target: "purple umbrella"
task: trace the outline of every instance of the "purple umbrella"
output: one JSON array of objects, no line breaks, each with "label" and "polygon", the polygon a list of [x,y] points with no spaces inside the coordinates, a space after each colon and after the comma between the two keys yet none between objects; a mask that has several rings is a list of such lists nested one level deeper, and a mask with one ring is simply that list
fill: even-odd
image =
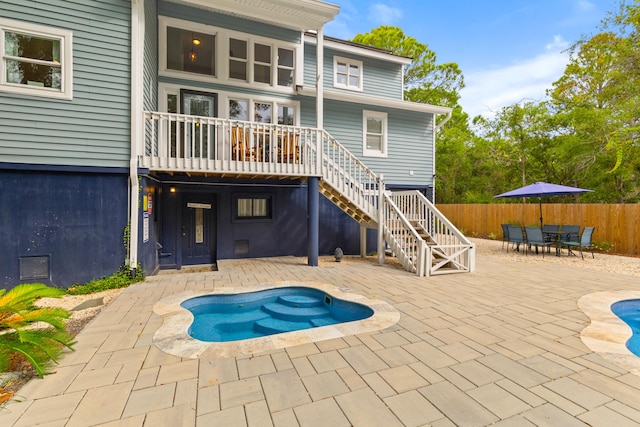
[{"label": "purple umbrella", "polygon": [[534,197],[538,197],[540,209],[540,224],[542,228],[543,223],[541,201],[541,197],[550,196],[556,196],[576,194],[580,194],[588,192],[594,192],[591,190],[542,182],[538,182],[504,193],[494,196],[494,198],[513,198]]}]

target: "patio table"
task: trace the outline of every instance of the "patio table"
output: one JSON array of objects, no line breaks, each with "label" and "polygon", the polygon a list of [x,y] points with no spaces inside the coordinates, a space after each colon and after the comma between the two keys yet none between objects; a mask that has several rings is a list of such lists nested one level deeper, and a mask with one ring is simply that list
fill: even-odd
[{"label": "patio table", "polygon": [[565,231],[558,230],[556,231],[547,231],[543,232],[543,235],[548,236],[552,236],[556,239],[554,239],[556,248],[556,256],[560,256],[561,254],[561,247],[560,245],[561,241],[561,237],[563,234],[567,234],[567,232]]}]

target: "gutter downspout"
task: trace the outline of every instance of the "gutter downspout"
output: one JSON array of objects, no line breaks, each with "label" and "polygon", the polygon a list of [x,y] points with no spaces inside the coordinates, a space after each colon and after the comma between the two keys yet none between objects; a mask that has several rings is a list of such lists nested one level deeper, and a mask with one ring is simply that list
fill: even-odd
[{"label": "gutter downspout", "polygon": [[144,40],[144,0],[132,0],[131,21],[131,131],[130,135],[131,143],[130,172],[129,182],[130,186],[130,204],[129,266],[131,273],[135,275],[138,264],[139,228],[139,190],[138,167],[138,147],[141,140],[141,134],[142,127],[141,123],[143,78],[142,63],[143,46],[140,46]]}]

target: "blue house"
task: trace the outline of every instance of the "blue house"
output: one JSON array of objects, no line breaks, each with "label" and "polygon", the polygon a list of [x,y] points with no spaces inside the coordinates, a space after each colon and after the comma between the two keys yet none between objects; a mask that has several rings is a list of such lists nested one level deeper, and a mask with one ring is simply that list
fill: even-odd
[{"label": "blue house", "polygon": [[399,259],[406,269],[421,276],[474,270],[474,247],[432,204],[434,187],[436,132],[452,113],[449,108],[403,101],[403,68],[412,61],[389,52],[324,36],[322,27],[337,15],[339,7],[319,0],[44,0],[18,0],[4,4],[0,24],[0,245],[0,278],[4,287],[34,280],[64,287],[110,274],[124,264],[153,275],[159,270],[214,264],[217,260],[243,257],[306,256],[310,265],[317,265],[319,255],[332,254],[338,246],[347,254],[377,253],[381,263],[388,252]]}]

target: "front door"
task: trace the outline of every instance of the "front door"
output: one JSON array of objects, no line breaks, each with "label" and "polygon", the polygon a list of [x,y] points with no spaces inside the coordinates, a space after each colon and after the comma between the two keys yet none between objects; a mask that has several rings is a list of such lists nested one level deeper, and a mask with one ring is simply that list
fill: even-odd
[{"label": "front door", "polygon": [[182,256],[182,265],[213,264],[216,260],[216,249],[215,244],[216,240],[214,199],[212,195],[189,195],[183,199],[182,214],[181,236]]}]

